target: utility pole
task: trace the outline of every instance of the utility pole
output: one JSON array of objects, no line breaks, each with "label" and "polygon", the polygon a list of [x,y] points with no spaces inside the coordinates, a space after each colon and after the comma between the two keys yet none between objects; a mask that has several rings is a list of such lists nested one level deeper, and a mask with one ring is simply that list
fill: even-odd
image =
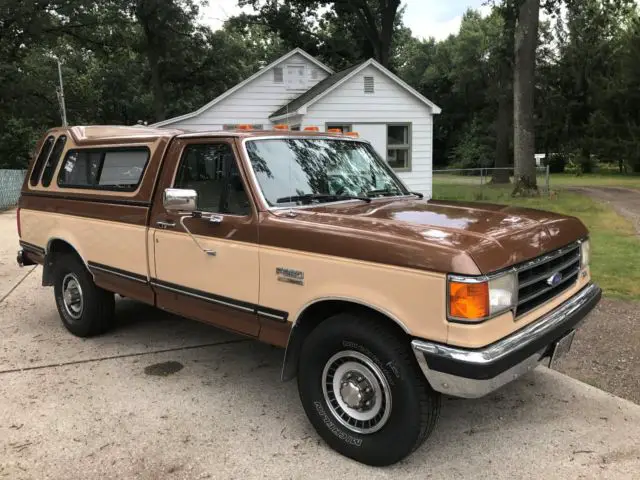
[{"label": "utility pole", "polygon": [[67,127],[67,121],[65,101],[64,95],[63,82],[61,63],[58,57],[54,57],[57,63],[59,80],[59,86],[57,90],[57,93],[61,111],[62,122],[62,126]]}]

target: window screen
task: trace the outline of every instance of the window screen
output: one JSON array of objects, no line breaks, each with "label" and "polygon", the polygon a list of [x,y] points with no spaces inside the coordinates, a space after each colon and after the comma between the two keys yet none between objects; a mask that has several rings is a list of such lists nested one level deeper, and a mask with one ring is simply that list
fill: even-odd
[{"label": "window screen", "polygon": [[41,174],[44,163],[47,159],[52,148],[54,143],[54,136],[49,136],[45,141],[35,162],[31,173],[30,180],[30,184],[33,186],[37,185]]},{"label": "window screen", "polygon": [[58,164],[63,150],[66,143],[66,136],[62,135],[58,137],[55,143],[53,150],[46,163],[42,177],[42,186],[47,187],[50,185],[54,172]]},{"label": "window screen", "polygon": [[135,191],[141,179],[149,157],[149,151],[145,148],[136,148],[134,149],[100,149],[70,150],[67,154],[62,168],[58,177],[58,183],[59,187],[76,188],[90,188],[108,190]]}]

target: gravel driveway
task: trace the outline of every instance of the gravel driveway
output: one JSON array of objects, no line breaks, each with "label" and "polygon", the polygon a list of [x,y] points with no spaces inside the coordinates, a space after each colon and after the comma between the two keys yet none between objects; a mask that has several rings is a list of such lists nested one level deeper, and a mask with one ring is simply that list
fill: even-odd
[{"label": "gravel driveway", "polygon": [[[577,334],[570,354],[565,360],[560,370],[566,374],[602,389],[640,404],[640,302],[635,302],[610,299],[604,299],[597,308],[597,312],[590,317]],[[568,187],[567,190],[588,196],[600,202],[607,202],[621,215],[633,222],[640,237],[640,191],[618,187]]]}]

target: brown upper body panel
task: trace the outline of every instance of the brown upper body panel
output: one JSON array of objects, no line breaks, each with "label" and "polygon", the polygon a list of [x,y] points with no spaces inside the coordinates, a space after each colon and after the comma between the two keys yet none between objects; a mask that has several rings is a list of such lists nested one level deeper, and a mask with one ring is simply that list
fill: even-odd
[{"label": "brown upper body panel", "polygon": [[[369,203],[355,201],[325,204],[314,207],[268,210],[259,193],[259,186],[251,180],[250,163],[240,143],[245,138],[289,135],[345,138],[340,135],[321,132],[186,132],[182,130],[146,127],[82,126],[52,129],[44,136],[38,148],[47,136],[65,134],[70,138],[66,149],[111,145],[149,144],[151,156],[138,189],[128,194],[90,190],[58,188],[53,181],[51,188],[33,187],[25,180],[21,207],[138,224],[149,224],[148,208],[155,202],[156,215],[165,215],[161,205],[162,187],[172,184],[174,169],[164,169],[160,179],[161,166],[165,157],[172,158],[174,168],[181,145],[205,139],[224,137],[235,145],[234,150],[240,162],[241,173],[259,219],[259,234],[241,235],[244,230],[233,230],[233,238],[241,241],[422,270],[477,275],[498,271],[568,244],[587,235],[587,230],[579,220],[543,211],[488,204],[430,201],[409,197],[390,199],[375,199]],[[77,200],[86,200],[95,203],[83,212],[83,202]],[[196,221],[188,223],[198,234],[200,222]]]},{"label": "brown upper body panel", "polygon": [[266,244],[426,270],[474,275],[494,272],[525,261],[568,244],[587,235],[587,230],[579,220],[547,212],[506,206],[421,200],[412,198],[389,200],[375,200],[370,203],[348,202],[294,210],[279,210],[266,217],[261,224],[260,241]]}]

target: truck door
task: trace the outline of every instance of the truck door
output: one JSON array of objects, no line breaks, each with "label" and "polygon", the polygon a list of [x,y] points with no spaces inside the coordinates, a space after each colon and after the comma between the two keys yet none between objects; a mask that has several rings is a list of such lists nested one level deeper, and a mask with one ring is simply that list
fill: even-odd
[{"label": "truck door", "polygon": [[[150,221],[151,237],[150,248],[152,285],[156,293],[158,307],[178,314],[253,336],[258,336],[260,326],[257,315],[259,287],[258,215],[249,196],[243,172],[239,167],[237,151],[232,138],[176,138],[164,163],[154,198]],[[198,195],[197,210],[215,215],[214,219],[185,217],[168,211],[163,207],[162,196],[164,188],[195,189]],[[195,241],[181,225],[181,220],[195,237]]]}]

